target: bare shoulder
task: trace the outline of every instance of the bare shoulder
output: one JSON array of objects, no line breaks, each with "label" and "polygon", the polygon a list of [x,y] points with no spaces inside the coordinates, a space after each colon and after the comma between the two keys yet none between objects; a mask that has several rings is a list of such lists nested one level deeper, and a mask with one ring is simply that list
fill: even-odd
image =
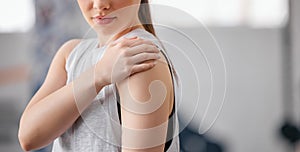
[{"label": "bare shoulder", "polygon": [[161,57],[158,61],[156,65],[152,69],[132,75],[128,78],[126,79],[118,85],[120,93],[129,91],[132,96],[140,101],[148,101],[151,97],[150,90],[151,84],[158,84],[158,87],[165,87],[162,89],[166,89],[167,93],[168,94],[172,93],[173,88],[172,79],[168,64],[162,53],[160,53]]},{"label": "bare shoulder", "polygon": [[68,41],[63,44],[60,48],[58,53],[62,53],[61,54],[64,58],[64,60],[65,58],[66,60],[69,55],[78,44],[80,43],[81,39],[72,39]]},{"label": "bare shoulder", "polygon": [[66,58],[77,44],[81,41],[77,40],[73,39],[75,40],[70,40],[63,44],[57,52],[52,61],[50,66],[46,77],[43,84],[31,100],[27,108],[31,107],[34,104],[38,102],[43,98],[62,87],[66,84],[67,76],[65,69],[65,60]]},{"label": "bare shoulder", "polygon": [[[121,112],[122,120],[123,125],[133,128],[137,128],[142,129],[154,127],[163,123],[166,121],[171,113],[174,102],[174,97],[172,76],[169,68],[168,64],[162,54],[162,58],[158,60],[157,64],[151,69],[131,75],[131,76],[119,83],[117,83],[117,87],[119,92],[122,108]],[[135,104],[138,102],[143,104]]]}]

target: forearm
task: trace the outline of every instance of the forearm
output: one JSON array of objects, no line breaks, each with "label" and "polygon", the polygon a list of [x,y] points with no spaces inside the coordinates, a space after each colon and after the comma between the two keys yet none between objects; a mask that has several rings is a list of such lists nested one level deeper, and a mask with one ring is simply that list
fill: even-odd
[{"label": "forearm", "polygon": [[75,121],[79,117],[81,112],[89,106],[97,94],[104,86],[97,86],[97,91],[95,87],[94,74],[94,67],[81,74],[77,79],[76,79],[71,83],[68,84],[49,95],[27,109],[25,110],[21,119],[20,124],[19,136],[22,146],[29,150],[38,148],[46,145],[52,142],[56,138],[66,131]]}]

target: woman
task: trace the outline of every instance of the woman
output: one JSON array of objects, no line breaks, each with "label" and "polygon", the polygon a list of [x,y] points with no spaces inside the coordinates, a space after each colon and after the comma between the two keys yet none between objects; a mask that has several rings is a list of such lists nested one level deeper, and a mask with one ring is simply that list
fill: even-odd
[{"label": "woman", "polygon": [[24,112],[20,121],[19,138],[22,148],[27,151],[45,146],[54,141],[53,152],[66,151],[120,151],[124,152],[139,151],[147,152],[154,151],[179,151],[179,142],[178,137],[172,138],[177,129],[175,106],[175,93],[172,69],[165,54],[158,48],[162,48],[156,39],[149,12],[148,0],[78,0],[79,7],[88,24],[95,30],[98,35],[98,39],[71,40],[65,43],[59,50],[53,60],[43,85],[31,100]]}]

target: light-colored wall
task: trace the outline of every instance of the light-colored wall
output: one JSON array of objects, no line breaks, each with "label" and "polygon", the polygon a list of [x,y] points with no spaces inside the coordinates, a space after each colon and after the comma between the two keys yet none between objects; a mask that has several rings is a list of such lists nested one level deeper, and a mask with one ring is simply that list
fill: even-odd
[{"label": "light-colored wall", "polygon": [[[0,85],[0,120],[3,122],[0,122],[0,135],[1,139],[0,144],[0,151],[11,151],[20,152],[22,151],[19,145],[17,138],[18,123],[20,115],[29,99],[30,93],[29,83],[23,80],[22,82]],[[29,42],[30,40],[27,34],[0,34],[0,69],[7,67],[30,64],[30,55],[31,51],[28,48]]]},{"label": "light-colored wall", "polygon": [[299,111],[300,103],[300,42],[300,19],[298,14],[300,13],[300,1],[296,0],[292,0],[293,4],[292,6],[293,8],[292,27],[292,31],[293,43],[292,41],[293,49],[293,60],[294,80],[293,85],[294,83],[294,100],[295,98],[294,104],[295,102],[294,110],[295,114],[294,115],[296,120],[294,121],[297,121],[298,125],[300,124],[300,109]]},{"label": "light-colored wall", "polygon": [[280,29],[255,29],[233,28],[228,30],[219,29],[212,32],[217,38],[224,53],[225,60],[227,64],[228,76],[228,84],[227,97],[223,109],[217,122],[209,133],[224,140],[228,145],[228,151],[236,152],[245,151],[264,151],[281,152],[286,151],[285,147],[278,135],[278,130],[282,122],[283,113],[282,106],[282,83],[281,66],[282,62],[281,55],[282,48],[281,33]]},{"label": "light-colored wall", "polygon": [[[231,152],[249,151],[265,151],[280,152],[287,151],[286,146],[279,137],[278,131],[283,120],[282,97],[282,44],[281,29],[255,29],[239,27],[233,28],[209,28],[212,34],[218,42],[225,61],[227,73],[227,85],[226,98],[220,114],[216,122],[208,132],[207,135],[222,142],[226,145],[226,149]],[[220,91],[218,87],[222,87],[222,65],[216,62],[219,58],[214,45],[210,40],[205,30],[197,28],[183,29],[191,35],[192,39],[199,44],[211,65],[212,75],[214,82],[212,100],[206,116],[204,116],[204,112],[208,103],[210,95],[210,80],[208,75],[209,71],[205,69],[204,62],[198,61],[204,59],[199,56],[197,61],[192,58],[198,55],[192,53],[193,56],[189,56],[199,74],[198,79],[200,82],[198,93],[200,94],[199,106],[190,126],[196,132],[201,124],[200,131],[205,131],[213,121],[221,105]],[[179,109],[181,118],[186,119],[191,118],[190,114],[196,106],[197,97],[193,93],[198,88],[191,72],[183,72],[188,68],[188,64],[184,64],[184,56],[179,55],[174,63],[180,66],[176,67],[181,78],[185,78],[184,83],[188,83],[193,80],[188,86],[183,86],[183,100]],[[177,39],[176,34],[164,36],[164,39],[168,40]],[[191,46],[185,46],[183,51],[189,52],[193,49]],[[172,41],[179,46],[183,43],[187,44],[182,40]],[[216,76],[220,74],[221,78]]]}]

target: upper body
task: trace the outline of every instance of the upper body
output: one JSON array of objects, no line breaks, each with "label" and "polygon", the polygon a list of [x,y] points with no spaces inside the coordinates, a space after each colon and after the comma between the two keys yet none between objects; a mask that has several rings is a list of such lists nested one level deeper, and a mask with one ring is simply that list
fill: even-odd
[{"label": "upper body", "polygon": [[[138,37],[118,39],[125,34],[130,32],[133,28],[131,27],[120,30],[117,25],[121,25],[123,17],[128,14],[117,13],[112,17],[105,16],[110,13],[112,9],[117,9],[142,3],[138,0],[123,1],[119,0],[78,0],[79,5],[83,14],[87,21],[96,31],[99,36],[96,47],[101,47],[105,46],[105,50],[102,55],[101,59],[81,67],[76,65],[77,72],[69,76],[66,66],[69,59],[76,47],[80,46],[85,41],[76,40],[72,40],[63,45],[54,57],[43,85],[33,97],[27,106],[20,121],[19,139],[23,149],[28,150],[40,148],[50,143],[58,137],[62,137],[69,132],[75,133],[82,127],[89,127],[80,121],[89,111],[88,109],[95,108],[94,103],[96,96],[110,86],[116,83],[116,89],[119,93],[121,106],[121,141],[117,142],[122,144],[121,151],[163,151],[165,144],[168,128],[168,119],[174,106],[174,92],[171,73],[166,60],[153,42],[137,38]],[[93,134],[79,134],[83,136],[70,136],[78,138],[78,143],[87,144],[79,140],[92,139]],[[136,20],[137,16],[132,16],[133,20],[129,25],[140,23]],[[103,133],[113,133],[106,130],[97,130]],[[94,115],[101,119],[106,115]],[[108,124],[101,124],[103,126],[114,128]],[[104,103],[111,104],[116,102],[104,101]],[[158,53],[161,58],[156,57]],[[72,139],[65,138],[67,141]],[[66,141],[61,144],[69,143]],[[94,124],[95,127],[100,124]],[[153,61],[157,61],[156,65]]]},{"label": "upper body", "polygon": [[[160,129],[166,129],[170,131],[172,128],[163,126],[159,127],[162,123],[171,123],[172,127],[177,128],[177,116],[175,111],[171,112],[176,109],[174,104],[168,106],[166,101],[174,99],[173,81],[167,60],[161,51],[161,57],[155,67],[147,71],[133,75],[118,83],[107,85],[100,91],[89,107],[82,112],[80,117],[75,122],[65,133],[55,140],[53,147],[53,152],[70,151],[120,151],[121,143],[124,148],[125,143],[120,141],[122,137],[121,130],[126,131],[129,127],[138,129],[138,127],[145,129],[149,128],[150,132],[147,136],[138,138],[128,137],[124,141],[134,141],[135,138],[139,140],[145,138],[149,138],[156,142],[161,138],[162,145],[166,139],[171,139],[171,137],[166,137],[154,133],[159,132],[165,134]],[[97,42],[95,39],[87,39],[80,42],[70,54],[66,62],[67,80],[67,84],[72,82],[79,75],[89,67],[99,60],[105,51],[105,46],[99,49],[95,49]],[[165,84],[165,99],[160,103],[162,101],[149,99],[150,94],[148,90],[150,85],[151,81],[157,82],[158,80]],[[127,37],[133,36],[138,36],[139,38],[151,40],[156,39],[151,34],[142,29],[138,29],[124,35]],[[126,96],[130,94],[139,101],[147,101],[151,104],[134,107],[127,106],[125,102],[132,102]],[[177,137],[171,140],[169,147],[163,146],[161,151],[179,151],[179,142]],[[151,87],[162,93],[164,88],[156,84]],[[147,146],[151,147],[157,144],[152,142],[148,139],[143,146]],[[161,123],[155,122],[163,118],[164,114],[168,117]],[[159,96],[156,92],[150,89],[152,96]],[[118,106],[118,101],[122,104],[119,112]],[[149,127],[140,125],[153,125]],[[158,129],[151,129],[156,126]],[[131,89],[127,89],[129,84]],[[156,149],[151,151],[160,151]],[[146,74],[139,76],[139,74]],[[168,113],[167,116],[164,112]]]}]

